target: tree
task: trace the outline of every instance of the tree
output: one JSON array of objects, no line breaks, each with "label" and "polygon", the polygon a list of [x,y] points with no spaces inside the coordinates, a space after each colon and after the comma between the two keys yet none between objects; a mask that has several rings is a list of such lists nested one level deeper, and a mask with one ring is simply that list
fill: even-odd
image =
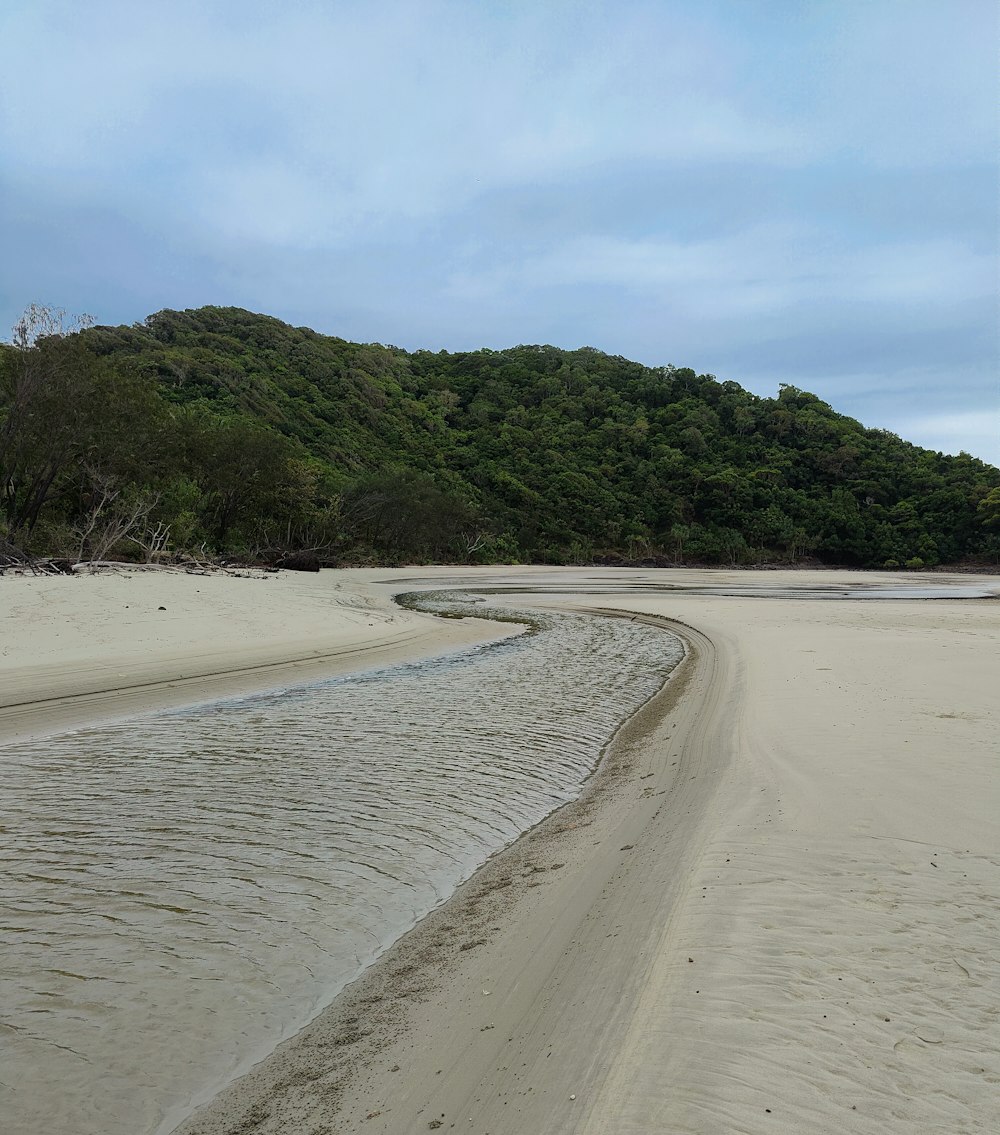
[{"label": "tree", "polygon": [[590,349],[563,351],[544,345],[448,354],[351,343],[229,307],[160,313],[133,327],[72,327],[62,314],[39,306],[26,312],[10,346],[0,346],[0,531],[25,548],[73,550],[103,497],[95,483],[114,495],[99,508],[99,524],[134,500],[155,501],[145,521],[118,545],[136,555],[156,555],[168,537],[181,547],[208,546],[222,554],[262,555],[299,550],[358,551],[386,559],[585,559],[596,552],[721,562],[814,554],[828,562],[876,566],[888,560],[948,561],[995,551],[1000,534],[1000,472],[970,457],[932,453],[837,414],[812,394],[786,386],[775,399],[756,398],[734,383],[672,367],[652,369]]},{"label": "tree", "polygon": [[360,479],[343,494],[342,509],[346,524],[356,538],[395,557],[445,557],[460,550],[475,519],[475,511],[467,500],[442,488],[433,476],[412,469],[397,468],[384,470]]},{"label": "tree", "polygon": [[977,505],[977,511],[984,526],[992,530],[1000,530],[1000,486],[991,489]]},{"label": "tree", "polygon": [[81,360],[66,335],[88,317],[67,328],[65,312],[32,304],[13,327],[11,346],[2,352],[0,371],[0,504],[12,531],[33,527],[49,493],[72,448],[71,437],[74,431],[67,419],[72,413],[66,394]]},{"label": "tree", "polygon": [[165,408],[150,385],[126,369],[115,369],[89,351],[76,330],[90,321],[83,316],[67,329],[64,313],[35,305],[30,308],[15,327],[12,345],[4,350],[0,362],[0,506],[11,531],[30,536],[47,505],[57,499],[79,498],[89,492],[83,468],[99,469],[102,477],[121,486],[143,482],[156,460],[154,438],[164,419]]},{"label": "tree", "polygon": [[278,539],[274,522],[293,516],[298,518],[311,501],[313,482],[298,459],[298,447],[276,432],[243,416],[222,418],[202,412],[183,415],[187,467],[193,470],[201,492],[201,511],[204,524],[217,550],[224,551],[235,546],[246,552],[251,544],[269,544]]},{"label": "tree", "polygon": [[86,471],[91,482],[91,499],[88,511],[82,515],[74,531],[79,540],[77,560],[103,560],[124,541],[132,542],[146,552],[146,562],[151,562],[154,552],[162,550],[169,535],[169,527],[159,524],[149,528],[149,518],[158,501],[157,496],[130,486],[123,488],[98,470],[92,469]]}]

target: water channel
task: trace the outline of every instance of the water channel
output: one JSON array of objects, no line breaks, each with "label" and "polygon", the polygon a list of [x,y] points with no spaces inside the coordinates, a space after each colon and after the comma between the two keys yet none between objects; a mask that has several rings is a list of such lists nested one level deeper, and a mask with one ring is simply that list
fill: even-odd
[{"label": "water channel", "polygon": [[[534,632],[452,655],[274,692],[140,717],[0,749],[0,908],[3,996],[0,1011],[0,1116],[19,1135],[164,1135],[197,1103],[297,1031],[365,966],[492,854],[578,792],[616,728],[656,691],[683,655],[679,640],[659,629],[621,619],[534,612]],[[483,616],[496,607],[438,604]]]}]

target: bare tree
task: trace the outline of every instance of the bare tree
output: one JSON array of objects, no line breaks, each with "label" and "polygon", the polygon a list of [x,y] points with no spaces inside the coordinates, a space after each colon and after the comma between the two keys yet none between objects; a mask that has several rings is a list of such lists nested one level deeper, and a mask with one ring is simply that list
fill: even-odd
[{"label": "bare tree", "polygon": [[[169,554],[171,526],[161,521],[153,521],[148,518],[134,533],[128,534],[127,539],[138,547],[143,553],[147,565]],[[159,502],[154,499],[154,505]]]},{"label": "bare tree", "polygon": [[[125,493],[108,477],[98,470],[90,469],[88,473],[93,488],[90,507],[74,529],[78,540],[78,560],[104,561],[114,548],[126,539],[144,549],[153,548],[161,539],[160,550],[165,544],[170,529],[153,540],[148,539],[148,523],[150,514],[158,502],[158,495],[145,492]],[[155,526],[155,531],[163,526]]]},{"label": "bare tree", "polygon": [[479,550],[486,545],[490,538],[488,533],[484,531],[467,531],[462,534],[462,540],[466,557],[471,557],[473,553]]}]

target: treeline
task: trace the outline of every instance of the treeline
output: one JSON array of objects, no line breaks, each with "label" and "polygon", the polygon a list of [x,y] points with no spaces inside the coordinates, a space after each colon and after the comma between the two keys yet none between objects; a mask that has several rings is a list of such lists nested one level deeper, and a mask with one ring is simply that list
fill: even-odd
[{"label": "treeline", "polygon": [[0,353],[0,538],[36,553],[152,560],[184,552],[267,561],[301,550],[336,563],[426,561],[579,563],[615,559],[734,564],[812,559],[835,565],[910,567],[1000,558],[1000,471],[968,455],[942,456],[838,414],[813,395],[786,385],[775,398],[759,398],[731,382],[673,367],[650,368],[587,348],[570,352],[543,345],[450,354],[351,343],[238,309],[209,307],[186,312],[162,311],[136,326],[66,328],[51,310],[31,308]]}]

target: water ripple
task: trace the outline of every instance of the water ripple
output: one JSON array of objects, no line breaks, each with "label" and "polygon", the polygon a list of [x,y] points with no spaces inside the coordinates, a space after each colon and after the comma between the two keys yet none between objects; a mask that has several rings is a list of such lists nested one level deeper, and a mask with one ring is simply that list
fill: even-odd
[{"label": "water ripple", "polygon": [[624,620],[546,614],[535,634],[425,662],[399,666],[282,691],[152,715],[4,749],[0,763],[5,817],[0,832],[0,943],[6,987],[0,1019],[0,1111],[18,1135],[132,1135],[167,1130],[188,1104],[268,1053],[494,852],[577,793],[618,724],[654,693],[681,656],[680,642],[661,631]]}]

